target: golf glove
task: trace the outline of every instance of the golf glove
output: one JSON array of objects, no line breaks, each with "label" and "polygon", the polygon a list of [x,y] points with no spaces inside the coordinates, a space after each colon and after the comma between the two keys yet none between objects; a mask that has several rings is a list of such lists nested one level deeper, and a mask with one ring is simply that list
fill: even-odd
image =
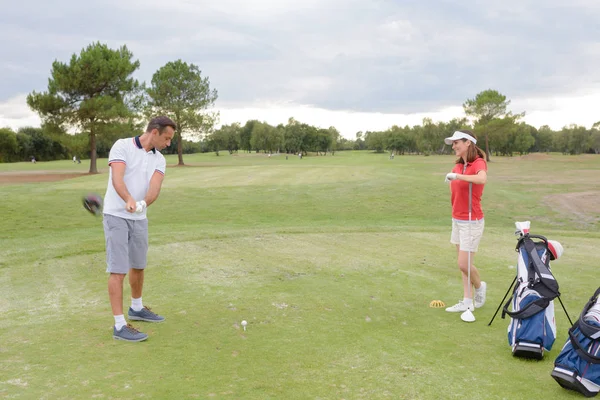
[{"label": "golf glove", "polygon": [[145,201],[143,200],[136,202],[136,213],[143,213],[147,206]]},{"label": "golf glove", "polygon": [[449,182],[453,180],[457,179],[457,173],[449,173],[446,175],[445,182]]}]

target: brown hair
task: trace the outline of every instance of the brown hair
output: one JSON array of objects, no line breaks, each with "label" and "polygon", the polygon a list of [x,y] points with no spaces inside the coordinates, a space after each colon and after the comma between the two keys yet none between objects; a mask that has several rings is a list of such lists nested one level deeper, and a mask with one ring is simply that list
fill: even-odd
[{"label": "brown hair", "polygon": [[176,125],[171,119],[166,116],[159,116],[152,119],[149,123],[147,127],[146,132],[150,132],[154,129],[157,129],[159,131],[159,135],[163,133],[166,127],[172,127],[176,131]]},{"label": "brown hair", "polygon": [[[468,163],[472,163],[477,157],[484,158],[485,155],[482,149],[478,147],[475,143],[471,142],[471,144],[467,150],[467,154],[466,158]],[[465,130],[459,130],[459,132],[465,133],[471,136],[477,140],[477,137],[472,130],[463,129]],[[456,160],[456,164],[464,164],[464,161],[462,157],[460,157]],[[459,139],[465,142],[469,139]]]}]

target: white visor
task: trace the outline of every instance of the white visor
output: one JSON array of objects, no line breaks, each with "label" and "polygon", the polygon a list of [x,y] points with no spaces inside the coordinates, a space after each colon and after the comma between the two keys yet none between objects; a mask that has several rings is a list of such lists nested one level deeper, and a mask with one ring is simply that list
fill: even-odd
[{"label": "white visor", "polygon": [[455,131],[453,135],[450,137],[444,139],[445,144],[450,145],[452,145],[454,141],[461,139],[467,139],[474,143],[475,145],[478,141],[472,136],[466,133],[458,131]]}]

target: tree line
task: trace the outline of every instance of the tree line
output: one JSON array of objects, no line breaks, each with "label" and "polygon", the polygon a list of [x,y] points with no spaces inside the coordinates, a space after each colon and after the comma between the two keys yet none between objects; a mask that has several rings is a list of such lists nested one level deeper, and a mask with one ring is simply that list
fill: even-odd
[{"label": "tree line", "polygon": [[538,129],[523,122],[516,122],[510,119],[498,119],[485,126],[472,125],[461,119],[455,119],[449,122],[434,123],[426,117],[420,126],[408,126],[402,127],[394,126],[385,131],[377,132],[358,132],[356,138],[352,144],[355,149],[369,149],[379,152],[388,151],[396,155],[409,154],[448,154],[451,150],[450,146],[444,146],[443,139],[450,136],[457,129],[472,129],[478,137],[478,146],[485,150],[487,137],[487,160],[490,161],[490,155],[512,156],[516,154],[520,155],[535,152],[558,152],[564,154],[575,155],[587,153],[600,154],[600,122],[595,124],[590,130],[583,126],[573,125],[567,126],[557,131],[553,130],[548,126],[543,126]]},{"label": "tree line", "polygon": [[473,129],[479,137],[478,145],[485,149],[487,160],[492,155],[510,155],[532,152],[560,152],[564,154],[600,153],[600,121],[589,129],[573,124],[555,132],[546,125],[538,129],[521,121],[525,114],[513,114],[508,108],[510,101],[502,94],[490,88],[462,104],[467,118],[457,118],[447,122],[434,122],[427,117],[417,126],[393,126],[384,131],[357,132],[354,140],[342,137],[336,127],[320,128],[290,118],[287,123],[275,126],[256,120],[222,126],[215,130],[220,114],[210,111],[218,96],[216,89],[211,89],[208,77],[203,76],[198,66],[179,60],[169,62],[155,72],[149,84],[138,82],[132,75],[141,66],[125,45],[115,50],[97,41],[73,55],[69,62],[53,61],[47,90],[43,92],[34,91],[27,96],[27,104],[42,120],[41,127],[22,128],[15,132],[8,128],[0,128],[0,162],[25,161],[33,157],[39,160],[67,159],[75,156],[90,160],[90,173],[97,173],[97,157],[107,157],[110,146],[119,138],[137,135],[152,116],[169,115],[177,125],[174,141],[163,153],[178,154],[178,163],[183,166],[183,154],[211,151],[227,151],[231,153],[239,151],[333,154],[337,151],[366,149],[380,152],[387,151],[397,154],[445,154],[450,148],[443,145],[443,139],[459,129]]},{"label": "tree line", "polygon": [[[451,148],[443,144],[443,139],[459,129],[473,129],[479,136],[478,144],[485,149],[485,132],[492,156],[510,156],[535,152],[556,152],[573,155],[588,153],[600,154],[600,123],[595,123],[591,129],[576,125],[570,125],[556,131],[545,125],[538,129],[525,123],[504,119],[495,120],[485,127],[469,124],[465,118],[435,123],[426,117],[420,126],[393,126],[384,131],[357,132],[354,139],[345,138],[333,127],[322,129],[290,118],[287,123],[274,126],[255,120],[247,121],[245,125],[237,123],[223,126],[195,141],[187,140],[174,139],[169,147],[162,150],[163,154],[177,154],[180,147],[184,154],[226,151],[230,153],[241,151],[252,152],[302,154],[333,154],[337,151],[358,150],[369,150],[377,152],[389,152],[396,155],[415,154],[427,155],[451,153]],[[71,135],[45,126],[40,128],[32,127],[21,128],[15,132],[8,128],[0,128],[0,162],[27,161],[32,157],[45,161],[71,158],[75,156],[89,160],[89,135],[85,133]],[[106,129],[96,142],[97,157],[106,158],[114,140],[139,134],[139,126],[122,124],[116,129]]]},{"label": "tree line", "polygon": [[325,155],[329,153],[334,154],[343,139],[336,127],[330,127],[326,129],[312,126],[298,121],[290,117],[286,125],[280,124],[276,126],[272,126],[267,123],[256,120],[249,120],[243,127],[238,123],[223,126],[207,136],[207,147],[215,151],[218,156],[220,150],[226,150],[230,153],[240,151],[252,151],[270,153],[306,154],[312,152]]}]

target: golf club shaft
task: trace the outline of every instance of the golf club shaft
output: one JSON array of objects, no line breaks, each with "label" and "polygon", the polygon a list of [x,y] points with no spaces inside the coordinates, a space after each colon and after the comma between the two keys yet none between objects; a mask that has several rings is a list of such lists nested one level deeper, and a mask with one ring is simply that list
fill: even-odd
[{"label": "golf club shaft", "polygon": [[472,291],[470,275],[471,269],[471,246],[472,242],[471,233],[472,206],[472,183],[469,183],[469,216],[468,235],[469,239],[468,258],[468,294],[470,298],[471,298],[473,302],[474,307],[474,299],[472,295]]},{"label": "golf club shaft", "polygon": [[472,306],[474,311],[474,299],[472,293],[470,274],[471,265],[471,246],[472,242],[471,237],[471,230],[472,204],[471,200],[472,194],[472,183],[469,183],[469,210],[468,233],[468,238],[469,244],[467,248],[468,254],[468,271],[467,275],[468,285],[468,296],[471,300],[471,305],[467,307],[466,311],[461,314],[461,319],[466,322],[474,322],[475,318],[471,310]]}]

